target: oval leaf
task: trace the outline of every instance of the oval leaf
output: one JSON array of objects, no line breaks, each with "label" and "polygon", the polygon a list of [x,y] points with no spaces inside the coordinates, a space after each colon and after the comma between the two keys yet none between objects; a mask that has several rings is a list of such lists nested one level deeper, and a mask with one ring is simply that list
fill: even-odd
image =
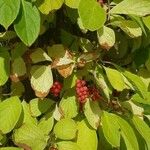
[{"label": "oval leaf", "polygon": [[16,32],[19,37],[25,44],[29,46],[33,44],[33,43],[36,39],[37,38],[40,31],[40,16],[38,10],[34,5],[33,7],[31,2],[28,2],[23,0],[21,1],[22,3],[19,15],[16,20],[14,26]]},{"label": "oval leaf", "polygon": [[99,44],[101,45],[101,47],[107,50],[108,50],[112,47],[114,46],[115,42],[115,33],[111,28],[104,26],[104,27],[98,30],[97,32]]},{"label": "oval leaf", "polygon": [[77,144],[73,142],[67,141],[61,141],[63,142],[59,142],[57,143],[58,147],[58,150],[80,150],[79,146]]},{"label": "oval leaf", "polygon": [[98,141],[96,131],[90,127],[87,121],[88,120],[83,120],[80,122],[78,122],[78,132],[77,143],[81,150],[97,150]]},{"label": "oval leaf", "polygon": [[54,132],[57,138],[65,140],[70,140],[75,138],[76,137],[77,127],[77,126],[74,120],[70,119],[60,119],[62,120],[58,121],[54,128]]},{"label": "oval leaf", "polygon": [[21,114],[22,108],[21,103],[18,97],[14,96],[16,97],[11,97],[0,103],[0,131],[2,131],[2,133],[6,133],[4,134],[8,133],[14,128],[18,121]]},{"label": "oval leaf", "polygon": [[121,91],[125,89],[126,87],[122,74],[118,71],[114,69],[104,67],[106,68],[104,68],[105,70],[109,81],[115,90],[116,89],[117,91]]},{"label": "oval leaf", "polygon": [[12,0],[14,1],[6,0],[0,0],[0,15],[1,13],[0,18],[0,24],[6,28],[4,29],[8,29],[8,28],[13,22],[16,18],[19,12],[20,4],[20,0]]},{"label": "oval leaf", "polygon": [[9,54],[7,50],[5,49],[1,49],[0,47],[0,86],[4,85],[7,81],[9,76],[10,70],[10,64],[9,66],[10,63]]},{"label": "oval leaf", "polygon": [[104,135],[108,142],[114,147],[119,147],[120,145],[120,137],[119,128],[120,128],[116,121],[116,120],[111,113],[108,113],[104,111],[102,117],[102,127]]},{"label": "oval leaf", "polygon": [[59,107],[62,113],[65,118],[73,118],[77,116],[79,110],[79,106],[77,101],[76,98],[75,94],[74,89],[72,90],[68,90],[64,95],[61,101],[60,102]]},{"label": "oval leaf", "polygon": [[101,110],[99,105],[97,101],[93,101],[87,100],[87,101],[84,106],[84,113],[90,125],[95,129],[97,129],[98,125],[99,127],[100,122]]},{"label": "oval leaf", "polygon": [[19,129],[15,130],[15,131],[13,135],[13,140],[16,144],[25,149],[39,150],[43,150],[46,147],[47,143],[48,137],[44,135],[43,131],[38,128],[38,127],[34,125],[29,125],[26,124],[22,125]]},{"label": "oval leaf", "polygon": [[148,0],[141,0],[143,1],[139,0],[123,0],[122,2],[117,5],[112,9],[111,9],[110,13],[115,14],[125,14],[139,16],[144,16],[150,14],[150,1]]},{"label": "oval leaf", "polygon": [[80,0],[80,2],[78,8],[79,15],[80,17],[84,27],[92,31],[94,31],[102,27],[104,24],[106,20],[106,13],[105,11],[96,1],[92,0],[86,0],[86,3],[85,0]]},{"label": "oval leaf", "polygon": [[33,89],[34,90],[37,97],[39,97],[43,98],[47,96],[51,87],[53,84],[53,78],[51,70],[51,67],[49,66],[36,66],[32,68],[31,73],[32,77],[31,75],[31,85]]}]

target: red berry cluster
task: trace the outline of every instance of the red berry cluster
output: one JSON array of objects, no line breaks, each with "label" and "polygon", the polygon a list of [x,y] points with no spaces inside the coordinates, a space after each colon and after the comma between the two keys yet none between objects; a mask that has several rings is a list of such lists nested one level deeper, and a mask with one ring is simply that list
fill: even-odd
[{"label": "red berry cluster", "polygon": [[76,85],[76,89],[77,99],[78,99],[80,103],[85,103],[86,101],[86,99],[89,95],[89,91],[87,86],[86,85],[86,81],[84,80],[77,80]]},{"label": "red berry cluster", "polygon": [[95,87],[91,87],[89,88],[90,90],[89,89],[90,93],[89,93],[93,101],[96,101],[101,99],[101,96],[97,88]]},{"label": "red berry cluster", "polygon": [[50,90],[50,91],[55,97],[59,96],[60,93],[62,89],[62,84],[59,82],[57,81],[56,80]]}]

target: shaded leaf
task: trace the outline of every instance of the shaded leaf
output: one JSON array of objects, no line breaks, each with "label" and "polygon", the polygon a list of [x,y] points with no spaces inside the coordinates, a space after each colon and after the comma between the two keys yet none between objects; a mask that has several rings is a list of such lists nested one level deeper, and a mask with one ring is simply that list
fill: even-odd
[{"label": "shaded leaf", "polygon": [[48,113],[41,118],[39,122],[38,126],[43,132],[44,133],[47,135],[49,134],[53,127],[54,123],[54,119],[52,113],[50,113],[52,112]]},{"label": "shaded leaf", "polygon": [[102,112],[99,105],[97,101],[93,101],[87,100],[84,106],[84,113],[90,125],[95,129],[97,129],[100,123],[101,115]]},{"label": "shaded leaf", "polygon": [[46,61],[53,61],[51,59],[45,51],[40,48],[36,48],[38,49],[35,49],[33,53],[31,53],[30,58],[34,64],[35,63]]},{"label": "shaded leaf", "polygon": [[73,91],[72,89],[67,91],[66,91],[61,101],[60,102],[59,107],[61,111],[61,112],[63,115],[63,117],[68,118],[73,118],[77,116],[78,114],[79,109],[79,105],[76,99],[75,93],[73,88]]},{"label": "shaded leaf", "polygon": [[53,108],[54,103],[55,102],[50,99],[46,98],[42,100],[38,99],[40,98],[34,98],[36,99],[32,99],[29,103],[29,106],[31,114],[33,117],[37,117],[49,110],[52,106]]},{"label": "shaded leaf", "polygon": [[9,54],[7,50],[3,48],[0,48],[0,67],[1,65],[0,70],[0,75],[1,73],[0,78],[0,86],[4,85],[7,81],[9,76],[10,70],[10,61]]},{"label": "shaded leaf", "polygon": [[37,97],[39,97],[43,98],[47,96],[51,87],[53,84],[53,75],[52,77],[51,67],[49,66],[34,66],[33,68],[32,66],[31,75],[31,85],[34,90]]},{"label": "shaded leaf", "polygon": [[149,132],[150,134],[150,129],[148,125],[141,119],[136,116],[133,116],[132,120],[134,125],[137,130],[141,135],[144,139],[145,140],[149,150],[150,147],[150,136]]}]

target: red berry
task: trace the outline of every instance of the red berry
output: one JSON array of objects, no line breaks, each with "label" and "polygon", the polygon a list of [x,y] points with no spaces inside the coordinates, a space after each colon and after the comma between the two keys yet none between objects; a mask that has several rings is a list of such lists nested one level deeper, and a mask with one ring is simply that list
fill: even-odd
[{"label": "red berry", "polygon": [[55,97],[59,96],[60,93],[62,89],[62,86],[60,82],[56,81],[55,81],[53,85],[50,90],[50,91]]},{"label": "red berry", "polygon": [[86,101],[87,96],[88,98],[88,89],[86,85],[86,81],[84,80],[77,80],[76,85],[76,90],[77,98],[80,103],[85,103]]}]

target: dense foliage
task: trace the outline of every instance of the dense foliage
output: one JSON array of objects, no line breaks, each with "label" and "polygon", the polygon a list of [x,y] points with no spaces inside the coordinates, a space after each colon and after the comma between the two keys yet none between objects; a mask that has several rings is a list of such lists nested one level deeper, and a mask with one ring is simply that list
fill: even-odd
[{"label": "dense foliage", "polygon": [[55,0],[0,0],[0,150],[101,150],[150,150],[150,0]]}]

